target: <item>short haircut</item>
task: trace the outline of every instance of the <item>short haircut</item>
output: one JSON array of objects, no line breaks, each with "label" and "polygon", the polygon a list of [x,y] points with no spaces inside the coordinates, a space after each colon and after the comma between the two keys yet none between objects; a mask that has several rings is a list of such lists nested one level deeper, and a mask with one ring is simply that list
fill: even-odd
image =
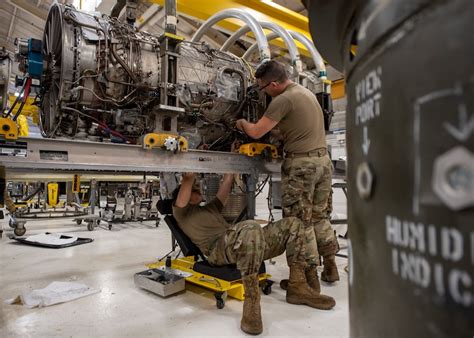
[{"label": "short haircut", "polygon": [[[181,185],[180,183],[173,191],[172,194],[172,200],[175,201],[176,201],[177,198],[180,191]],[[192,187],[192,191],[195,191],[197,187],[196,188],[196,183],[194,183]]]},{"label": "short haircut", "polygon": [[285,82],[288,78],[288,73],[286,67],[281,63],[277,61],[273,60],[269,60],[258,67],[255,73],[255,77],[264,81],[271,82],[273,81],[278,82]]}]

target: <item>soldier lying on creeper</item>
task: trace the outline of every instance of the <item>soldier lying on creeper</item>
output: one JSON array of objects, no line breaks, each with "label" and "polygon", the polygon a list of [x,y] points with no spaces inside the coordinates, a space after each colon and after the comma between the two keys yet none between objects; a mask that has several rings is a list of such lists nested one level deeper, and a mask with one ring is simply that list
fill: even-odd
[{"label": "soldier lying on creeper", "polygon": [[199,205],[203,200],[199,186],[194,184],[195,178],[194,173],[185,173],[181,185],[173,192],[174,202],[173,213],[180,227],[207,257],[210,264],[218,266],[232,264],[236,264],[242,275],[245,297],[241,322],[241,329],[245,332],[251,334],[260,334],[263,329],[260,307],[260,294],[258,282],[258,271],[262,261],[281,255],[286,251],[287,262],[290,268],[290,274],[286,297],[287,302],[293,304],[303,304],[319,309],[328,310],[334,307],[335,303],[333,298],[320,294],[319,289],[319,282],[316,286],[313,279],[307,280],[305,273],[306,260],[317,253],[307,252],[305,242],[312,239],[306,237],[304,225],[300,220],[294,217],[289,217],[269,224],[263,228],[256,222],[252,220],[243,221],[233,225],[227,223],[221,213],[231,190],[233,182],[233,175],[225,174],[215,199],[203,206]]}]

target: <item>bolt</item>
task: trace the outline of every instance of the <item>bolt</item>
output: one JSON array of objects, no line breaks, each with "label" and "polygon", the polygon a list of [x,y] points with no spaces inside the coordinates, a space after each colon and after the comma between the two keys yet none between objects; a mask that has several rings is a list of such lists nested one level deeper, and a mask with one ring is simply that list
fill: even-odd
[{"label": "bolt", "polygon": [[463,193],[467,192],[472,185],[472,173],[469,168],[462,164],[457,166],[457,164],[452,167],[446,172],[446,181],[453,190],[458,191]]}]

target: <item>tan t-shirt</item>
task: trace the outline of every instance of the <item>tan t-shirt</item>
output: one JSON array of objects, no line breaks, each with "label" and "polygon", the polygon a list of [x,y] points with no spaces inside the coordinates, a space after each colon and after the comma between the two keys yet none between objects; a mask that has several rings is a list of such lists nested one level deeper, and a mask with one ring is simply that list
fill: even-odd
[{"label": "tan t-shirt", "polygon": [[273,98],[264,115],[274,121],[278,121],[278,127],[283,136],[284,151],[290,153],[300,153],[312,151],[319,148],[327,148],[326,144],[323,113],[315,95],[309,90],[298,84],[292,83],[286,87],[284,91],[279,95]]},{"label": "tan t-shirt", "polygon": [[210,202],[203,206],[189,204],[185,207],[181,208],[173,205],[173,214],[180,227],[186,235],[190,238],[193,243],[197,245],[202,252],[206,255],[208,255],[209,249],[209,245],[213,243],[216,239],[226,232],[230,225],[226,222],[221,213],[223,206],[221,202],[217,197]]}]

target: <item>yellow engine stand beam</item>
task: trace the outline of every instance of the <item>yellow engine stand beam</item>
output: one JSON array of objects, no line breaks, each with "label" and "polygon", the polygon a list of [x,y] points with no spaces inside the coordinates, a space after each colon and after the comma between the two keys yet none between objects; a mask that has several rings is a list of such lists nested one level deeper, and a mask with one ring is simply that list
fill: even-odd
[{"label": "yellow engine stand beam", "polygon": [[337,80],[332,82],[331,87],[331,96],[333,100],[339,99],[344,97],[346,95],[345,88],[345,82],[342,78],[341,80]]},{"label": "yellow engine stand beam", "polygon": [[[177,12],[204,21],[216,13],[229,8],[237,8],[245,10],[253,16],[259,21],[266,21],[273,22],[280,25],[285,29],[295,31],[300,33],[312,40],[311,35],[308,30],[308,18],[302,15],[271,1],[243,0],[199,0],[195,1],[183,0],[177,0]],[[244,25],[241,20],[230,18],[217,23],[216,26],[221,28],[229,32],[234,32]],[[301,53],[306,56],[310,56],[309,52],[299,42],[295,41]],[[282,39],[274,39],[271,43],[283,48],[287,48]],[[149,2],[158,4],[164,6],[166,0],[149,0]],[[253,36],[251,32],[248,36]]]}]

